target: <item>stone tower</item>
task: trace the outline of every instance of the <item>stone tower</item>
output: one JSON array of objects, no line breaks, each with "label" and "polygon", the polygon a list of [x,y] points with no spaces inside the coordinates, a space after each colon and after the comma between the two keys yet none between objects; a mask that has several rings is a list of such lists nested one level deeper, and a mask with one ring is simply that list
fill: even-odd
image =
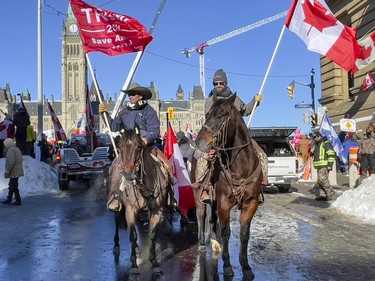
[{"label": "stone tower", "polygon": [[85,103],[85,94],[87,90],[87,65],[76,21],[76,20],[69,4],[66,21],[63,27],[62,50],[62,87],[61,122],[67,133],[70,131],[74,124],[80,117],[84,109]]}]

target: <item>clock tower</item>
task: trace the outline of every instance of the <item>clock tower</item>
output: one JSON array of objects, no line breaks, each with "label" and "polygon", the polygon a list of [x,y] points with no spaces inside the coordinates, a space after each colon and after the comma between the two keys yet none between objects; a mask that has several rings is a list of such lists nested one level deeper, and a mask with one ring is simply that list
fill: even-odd
[{"label": "clock tower", "polygon": [[62,105],[61,122],[64,129],[69,136],[71,132],[74,129],[73,122],[77,122],[83,112],[85,105],[85,96],[87,88],[87,65],[76,21],[76,20],[69,4],[66,21],[63,27],[62,50]]}]

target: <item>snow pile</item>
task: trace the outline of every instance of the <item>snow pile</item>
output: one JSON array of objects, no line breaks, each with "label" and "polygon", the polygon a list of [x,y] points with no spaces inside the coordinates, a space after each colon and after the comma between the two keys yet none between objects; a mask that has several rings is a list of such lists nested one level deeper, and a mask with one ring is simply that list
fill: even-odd
[{"label": "snow pile", "polygon": [[362,220],[375,225],[375,209],[373,205],[375,201],[375,174],[363,180],[363,181],[357,188],[348,190],[343,193],[336,201],[332,203],[332,206],[338,209],[345,214],[352,215]]},{"label": "snow pile", "polygon": [[[49,165],[35,159],[29,156],[23,156],[23,162],[24,176],[19,178],[19,188],[21,196],[22,197],[33,195],[41,195],[46,193],[58,191],[58,176],[54,168]],[[6,198],[8,191],[8,187],[9,179],[4,179],[5,163],[5,158],[0,158],[0,192],[1,200]]]}]

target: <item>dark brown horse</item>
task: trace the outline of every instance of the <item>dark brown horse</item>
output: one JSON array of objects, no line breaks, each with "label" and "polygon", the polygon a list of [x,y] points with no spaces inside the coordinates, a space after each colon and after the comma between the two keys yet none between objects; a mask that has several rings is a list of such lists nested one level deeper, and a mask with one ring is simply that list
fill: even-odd
[{"label": "dark brown horse", "polygon": [[131,263],[130,274],[139,274],[139,269],[136,261],[137,259],[136,255],[138,246],[137,241],[138,235],[136,229],[137,217],[142,210],[147,210],[149,215],[149,259],[152,264],[153,275],[162,273],[156,258],[155,249],[155,245],[158,235],[159,227],[161,223],[163,212],[166,206],[167,198],[168,193],[171,189],[169,178],[166,170],[162,168],[162,164],[155,156],[154,147],[145,146],[136,129],[134,130],[125,130],[121,137],[119,145],[120,154],[111,167],[110,176],[110,196],[114,194],[118,197],[125,208],[115,214],[116,226],[114,253],[119,255],[119,237],[118,233],[120,220],[118,216],[124,213],[129,233],[131,248],[131,254],[130,261]]},{"label": "dark brown horse", "polygon": [[[237,206],[240,211],[239,217],[240,227],[240,245],[239,260],[243,270],[244,277],[249,278],[255,278],[248,261],[247,255],[251,221],[259,205],[259,198],[261,193],[262,169],[248,129],[239,111],[234,107],[235,95],[227,99],[216,99],[214,96],[214,103],[211,109],[206,116],[206,120],[197,137],[196,141],[197,149],[207,153],[215,149],[216,153],[210,163],[210,175],[209,179],[213,187],[214,195],[214,203],[212,205],[217,212],[219,223],[220,236],[223,248],[222,257],[224,270],[224,274],[230,276],[234,275],[230,259],[228,244],[231,232],[230,225],[230,213],[232,208]],[[204,219],[198,209],[199,202],[197,202],[197,218],[201,225],[204,225]]]}]

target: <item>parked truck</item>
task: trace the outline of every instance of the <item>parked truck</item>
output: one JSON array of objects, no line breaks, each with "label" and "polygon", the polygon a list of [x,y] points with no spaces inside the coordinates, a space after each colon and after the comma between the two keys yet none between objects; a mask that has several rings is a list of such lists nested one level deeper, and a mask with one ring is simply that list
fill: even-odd
[{"label": "parked truck", "polygon": [[111,164],[111,161],[108,156],[109,146],[105,145],[97,147],[91,152],[87,152],[88,140],[87,136],[81,135],[73,135],[68,141],[68,142],[57,151],[56,160],[56,166],[59,178],[59,187],[62,191],[68,189],[71,181],[85,181],[89,187],[100,180],[100,184],[105,184],[108,180],[108,171]]},{"label": "parked truck", "polygon": [[250,131],[251,136],[266,153],[268,160],[268,186],[276,186],[280,192],[288,192],[292,183],[298,180],[298,172],[299,164],[296,152],[291,142],[290,135],[298,128],[294,127],[252,127]]}]

